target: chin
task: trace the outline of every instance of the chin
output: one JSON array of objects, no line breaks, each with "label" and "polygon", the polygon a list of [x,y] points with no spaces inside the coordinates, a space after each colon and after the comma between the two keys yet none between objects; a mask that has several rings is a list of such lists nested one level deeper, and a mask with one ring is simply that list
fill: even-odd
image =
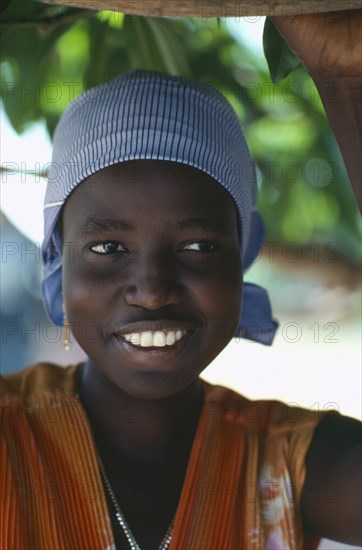
[{"label": "chin", "polygon": [[126,365],[121,366],[117,363],[110,361],[102,365],[93,361],[94,365],[99,365],[96,369],[104,375],[119,391],[134,399],[147,400],[157,400],[171,398],[176,396],[181,393],[196,380],[198,380],[199,372],[191,371],[187,372],[179,366],[174,365],[170,368],[165,368],[165,364],[157,368],[145,368],[144,366]]},{"label": "chin", "polygon": [[134,377],[132,381],[128,384],[122,383],[122,385],[118,384],[117,385],[122,391],[134,399],[147,400],[159,400],[172,398],[180,394],[196,380],[198,380],[198,377],[185,381],[181,381],[172,379],[159,373],[151,372],[143,372]]}]

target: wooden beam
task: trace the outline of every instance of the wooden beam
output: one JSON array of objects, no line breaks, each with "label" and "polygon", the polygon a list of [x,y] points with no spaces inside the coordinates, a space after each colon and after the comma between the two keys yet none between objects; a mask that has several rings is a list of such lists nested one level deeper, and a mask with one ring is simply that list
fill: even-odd
[{"label": "wooden beam", "polygon": [[91,0],[39,0],[44,3],[66,5],[94,10],[108,10],[143,16],[193,17],[210,18],[214,17],[225,18],[236,18],[248,16],[275,15],[294,15],[306,13],[318,13],[362,8],[362,0],[298,0],[243,0],[226,1],[208,0],[202,1],[196,0]]}]

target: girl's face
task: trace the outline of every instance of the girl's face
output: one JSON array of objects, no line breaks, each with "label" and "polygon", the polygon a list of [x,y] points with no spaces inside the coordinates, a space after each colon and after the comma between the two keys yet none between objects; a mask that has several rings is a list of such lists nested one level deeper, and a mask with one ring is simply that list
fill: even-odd
[{"label": "girl's face", "polygon": [[91,176],[76,189],[66,202],[63,215],[63,292],[68,319],[75,337],[96,367],[117,386],[130,395],[141,398],[162,398],[175,395],[187,387],[227,344],[237,329],[241,310],[242,276],[236,208],[228,192],[210,177],[194,168],[170,162],[141,160],[124,163],[102,170]]}]

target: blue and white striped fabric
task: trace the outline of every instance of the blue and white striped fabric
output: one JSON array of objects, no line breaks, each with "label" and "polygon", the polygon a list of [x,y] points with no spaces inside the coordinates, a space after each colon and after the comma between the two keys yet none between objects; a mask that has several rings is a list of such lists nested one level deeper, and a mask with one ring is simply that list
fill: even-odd
[{"label": "blue and white striped fabric", "polygon": [[[195,167],[210,175],[232,195],[237,207],[241,240],[241,253],[245,270],[255,258],[263,244],[264,232],[262,220],[254,208],[255,194],[255,168],[236,115],[227,100],[209,85],[179,77],[173,77],[155,72],[136,70],[127,73],[108,83],[93,88],[76,99],[64,112],[55,131],[53,154],[44,206],[45,234],[42,250],[44,265],[43,293],[46,309],[53,322],[62,326],[63,321],[61,288],[62,244],[56,226],[62,206],[74,188],[87,177],[104,168],[122,162],[139,159],[154,159],[172,161]],[[244,284],[244,302],[239,333],[244,337],[267,344],[271,344],[277,325],[271,316],[271,310],[267,294],[258,286]]]}]

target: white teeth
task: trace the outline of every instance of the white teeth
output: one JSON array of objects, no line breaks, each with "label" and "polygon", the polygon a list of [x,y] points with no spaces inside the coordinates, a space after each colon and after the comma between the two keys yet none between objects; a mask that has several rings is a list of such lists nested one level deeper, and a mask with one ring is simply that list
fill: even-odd
[{"label": "white teeth", "polygon": [[166,338],[165,333],[160,331],[156,331],[154,334],[153,339],[153,346],[160,347],[164,347],[166,344]]},{"label": "white teeth", "polygon": [[169,345],[173,345],[175,343],[176,339],[176,337],[175,332],[171,332],[171,331],[167,333],[166,340],[166,344]]},{"label": "white teeth", "polygon": [[164,331],[158,330],[156,331],[148,331],[126,334],[123,335],[124,339],[134,345],[144,347],[159,347],[172,346],[183,337],[186,333],[186,331],[176,330],[178,331]]},{"label": "white teeth", "polygon": [[152,346],[153,342],[153,335],[151,331],[141,332],[141,339],[140,343],[142,347],[148,347]]},{"label": "white teeth", "polygon": [[128,334],[124,335],[124,338],[128,341],[135,345],[140,345],[141,341],[140,337],[140,333],[135,333],[131,334]]}]

